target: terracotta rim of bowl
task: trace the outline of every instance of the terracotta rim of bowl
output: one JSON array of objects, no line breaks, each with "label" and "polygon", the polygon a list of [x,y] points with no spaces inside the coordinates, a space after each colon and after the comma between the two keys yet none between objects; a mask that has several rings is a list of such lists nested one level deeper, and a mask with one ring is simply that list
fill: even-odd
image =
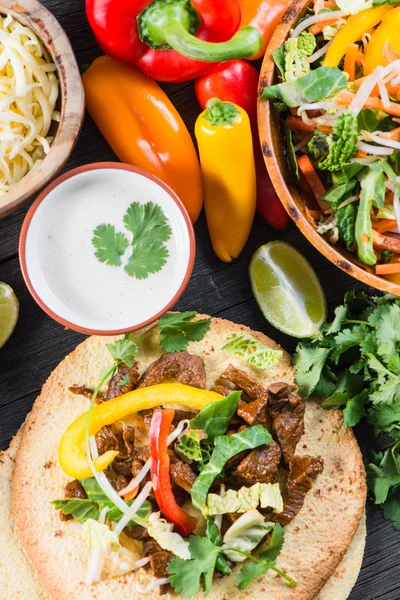
[{"label": "terracotta rim of bowl", "polygon": [[270,177],[276,192],[290,217],[308,240],[316,249],[335,265],[352,277],[374,288],[400,296],[400,285],[387,280],[365,270],[353,262],[323,239],[312,227],[293,199],[291,186],[295,192],[295,186],[288,182],[278,163],[276,150],[274,145],[271,127],[271,121],[275,116],[271,110],[271,105],[270,101],[262,99],[260,95],[263,89],[274,82],[275,66],[272,56],[272,51],[280,47],[287,38],[290,30],[311,4],[311,0],[296,0],[282,18],[269,43],[262,65],[259,84],[258,111],[259,136],[264,160]]},{"label": "terracotta rim of bowl", "polygon": [[[124,163],[112,162],[99,162],[78,167],[67,172],[56,179],[43,190],[30,207],[24,220],[21,230],[19,242],[19,257],[22,274],[29,291],[36,302],[48,316],[66,328],[88,335],[120,335],[138,330],[156,321],[174,305],[180,297],[188,284],[194,267],[196,248],[194,230],[186,209],[181,201],[172,189],[157,177],[146,171]],[[58,315],[45,304],[31,283],[26,263],[26,239],[31,221],[38,207],[48,194],[60,184],[78,174],[85,172],[106,169],[117,169],[137,173],[154,182],[166,191],[178,207],[183,215],[189,236],[189,261],[185,275],[179,288],[174,296],[163,309],[151,318],[137,325],[122,329],[114,330],[98,330],[82,327],[66,320]]]},{"label": "terracotta rim of bowl", "polygon": [[0,0],[0,13],[10,14],[14,18],[34,31],[49,53],[52,60],[56,66],[59,83],[61,103],[61,119],[51,145],[49,154],[43,159],[42,163],[32,170],[8,192],[0,198],[0,218],[4,217],[11,213],[25,203],[36,193],[52,180],[66,163],[78,139],[85,113],[85,104],[84,93],[79,70],[72,46],[64,30],[53,14],[37,0],[21,0],[17,2],[10,0]]}]

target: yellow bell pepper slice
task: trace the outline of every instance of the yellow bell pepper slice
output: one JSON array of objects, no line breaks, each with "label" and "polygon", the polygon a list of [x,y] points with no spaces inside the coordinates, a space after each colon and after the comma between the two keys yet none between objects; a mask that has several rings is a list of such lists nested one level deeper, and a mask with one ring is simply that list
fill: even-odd
[{"label": "yellow bell pepper slice", "polygon": [[[197,410],[200,410],[210,403],[223,399],[222,395],[214,392],[176,383],[167,383],[138,389],[98,405],[94,406],[91,417],[90,426],[90,436],[94,435],[103,427],[137,412],[163,405],[176,404]],[[62,436],[59,447],[58,456],[60,465],[64,472],[72,478],[81,480],[93,475],[88,462],[84,446],[85,440],[85,432],[87,416],[87,412],[75,420],[68,428]],[[117,451],[108,451],[95,459],[94,463],[97,471],[103,471],[114,459],[118,453]]]},{"label": "yellow bell pepper slice", "polygon": [[400,7],[396,7],[388,12],[385,16],[380,25],[373,34],[365,52],[364,75],[368,75],[372,73],[377,66],[385,66],[389,63],[387,50],[390,50],[395,54],[400,54]]},{"label": "yellow bell pepper slice", "polygon": [[326,67],[337,67],[346,52],[348,45],[357,41],[373,27],[377,25],[382,20],[386,13],[393,9],[391,5],[383,5],[378,7],[365,10],[351,16],[347,19],[346,24],[336,35],[326,54],[323,64]]}]

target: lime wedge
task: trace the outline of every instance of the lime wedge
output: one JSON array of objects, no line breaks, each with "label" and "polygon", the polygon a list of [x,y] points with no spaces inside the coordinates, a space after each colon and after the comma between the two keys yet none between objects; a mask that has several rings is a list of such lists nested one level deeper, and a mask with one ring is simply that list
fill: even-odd
[{"label": "lime wedge", "polygon": [[0,348],[4,345],[12,333],[17,322],[19,310],[19,303],[11,287],[4,283],[0,282]]},{"label": "lime wedge", "polygon": [[319,281],[313,269],[307,260],[293,247],[285,242],[275,241],[262,246],[256,251],[252,258],[249,269],[253,293],[258,304],[266,319],[276,328],[289,335],[300,338],[310,337],[317,334],[326,319],[327,312],[325,296]]}]

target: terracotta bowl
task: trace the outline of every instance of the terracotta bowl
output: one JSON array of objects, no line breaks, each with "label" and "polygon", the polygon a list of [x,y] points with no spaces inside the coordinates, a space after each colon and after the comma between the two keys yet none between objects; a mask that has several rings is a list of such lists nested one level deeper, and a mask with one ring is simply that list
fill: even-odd
[{"label": "terracotta bowl", "polygon": [[36,193],[58,173],[70,156],[78,137],[84,116],[84,94],[79,69],[71,46],[67,36],[55,17],[38,0],[1,0],[0,5],[0,14],[10,14],[16,19],[33,30],[45,46],[57,68],[60,85],[60,101],[61,119],[56,130],[56,134],[49,153],[38,167],[24,177],[15,187],[0,198],[0,219],[15,210]]},{"label": "terracotta bowl", "polygon": [[[313,246],[335,265],[351,276],[368,285],[385,292],[400,295],[400,285],[389,280],[375,275],[372,269],[358,262],[355,256],[338,246],[333,246],[326,241],[312,227],[305,217],[305,198],[302,198],[301,191],[291,180],[289,171],[285,156],[285,139],[281,129],[278,116],[270,102],[259,97],[258,106],[258,118],[260,138],[264,159],[274,187],[290,217]],[[284,16],[276,29],[267,49],[261,70],[260,81],[260,93],[266,86],[277,83],[277,76],[275,67],[272,57],[272,52],[283,44],[290,32],[312,3],[308,0],[295,0]]]}]

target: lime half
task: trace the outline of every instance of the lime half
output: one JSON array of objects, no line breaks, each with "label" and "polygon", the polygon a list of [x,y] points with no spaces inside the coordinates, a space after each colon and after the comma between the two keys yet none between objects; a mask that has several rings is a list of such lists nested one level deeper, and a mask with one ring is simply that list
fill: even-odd
[{"label": "lime half", "polygon": [[266,319],[276,328],[289,335],[300,338],[310,337],[317,334],[326,319],[327,312],[325,295],[318,279],[313,269],[307,260],[293,247],[285,242],[275,241],[262,246],[256,251],[252,258],[249,269],[253,293],[258,304]]},{"label": "lime half", "polygon": [[0,282],[0,348],[4,345],[12,333],[17,322],[19,310],[19,303],[11,287],[4,283]]}]

